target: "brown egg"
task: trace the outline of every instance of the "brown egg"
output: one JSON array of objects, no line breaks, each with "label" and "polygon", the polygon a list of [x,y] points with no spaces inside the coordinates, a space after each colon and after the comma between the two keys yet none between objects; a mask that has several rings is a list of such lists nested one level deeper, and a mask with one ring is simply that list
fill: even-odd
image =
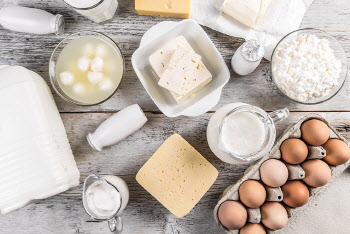
[{"label": "brown egg", "polygon": [[290,164],[298,164],[304,161],[306,158],[308,154],[308,149],[305,143],[299,139],[293,138],[289,139],[288,139],[283,142],[280,148],[282,156],[282,159],[286,162]]},{"label": "brown egg", "polygon": [[298,180],[293,180],[295,181],[289,181],[284,185],[282,186],[283,198],[283,202],[287,205],[291,207],[299,207],[304,205],[308,202],[309,198],[309,191],[306,185],[302,182]]},{"label": "brown egg", "polygon": [[245,208],[240,202],[236,201],[224,201],[220,206],[218,210],[218,217],[221,224],[225,227],[230,230],[237,230],[241,228],[246,224],[247,218],[247,212]]},{"label": "brown egg", "polygon": [[265,201],[266,197],[266,191],[263,185],[259,182],[255,180],[248,180],[244,182],[240,185],[239,192],[240,201],[248,207],[251,208],[257,208],[261,206]]},{"label": "brown egg", "polygon": [[266,230],[265,229],[261,224],[257,223],[247,223],[242,229],[241,227],[239,234],[266,234]]},{"label": "brown egg", "polygon": [[302,167],[305,172],[305,177],[303,180],[306,184],[312,187],[320,187],[325,185],[330,181],[332,173],[330,168],[328,164],[318,159],[312,159],[314,160],[309,160],[302,163]]},{"label": "brown egg", "polygon": [[346,143],[341,140],[337,139],[329,139],[323,146],[323,147],[326,151],[326,156],[324,159],[328,164],[336,166],[339,165],[343,164],[349,160],[350,156],[350,149]]},{"label": "brown egg", "polygon": [[303,141],[304,141],[309,145],[316,146],[320,146],[324,144],[329,138],[330,134],[330,130],[328,126],[323,121],[315,119],[313,119],[303,123],[301,127],[301,137]]},{"label": "brown egg", "polygon": [[269,159],[264,162],[260,167],[259,172],[260,170],[260,176],[263,183],[271,187],[279,187],[286,183],[288,179],[288,170],[285,164],[279,160],[275,159]]},{"label": "brown egg", "polygon": [[272,230],[278,230],[282,228],[287,224],[288,220],[288,215],[286,210],[281,203],[277,202],[267,202],[262,205],[261,209],[261,213],[262,223],[268,228]]}]

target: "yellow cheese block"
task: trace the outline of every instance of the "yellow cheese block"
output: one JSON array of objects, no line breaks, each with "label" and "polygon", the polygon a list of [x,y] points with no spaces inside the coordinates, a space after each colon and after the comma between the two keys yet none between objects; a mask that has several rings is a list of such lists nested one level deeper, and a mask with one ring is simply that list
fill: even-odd
[{"label": "yellow cheese block", "polygon": [[166,17],[184,18],[188,18],[190,17],[191,5],[191,0],[135,0],[135,8],[137,12],[141,15],[159,16]]},{"label": "yellow cheese block", "polygon": [[179,135],[175,134],[167,139],[155,153],[137,173],[136,179],[140,185],[144,188],[172,213],[179,218],[181,218],[190,212],[193,208],[205,194],[214,183],[218,176],[218,172],[214,166],[209,162],[185,140]]}]

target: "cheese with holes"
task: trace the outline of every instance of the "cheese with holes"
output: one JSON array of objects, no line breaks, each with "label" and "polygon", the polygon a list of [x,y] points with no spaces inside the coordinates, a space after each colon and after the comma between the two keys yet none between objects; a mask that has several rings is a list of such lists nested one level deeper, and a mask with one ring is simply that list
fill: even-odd
[{"label": "cheese with holes", "polygon": [[264,16],[266,12],[272,1],[273,0],[225,0],[222,6],[222,8],[223,12],[229,15],[238,21],[247,26],[251,28],[252,28],[256,27],[259,23],[259,22]]},{"label": "cheese with holes", "polygon": [[181,218],[190,212],[214,183],[218,176],[218,172],[214,166],[209,162],[185,140],[179,135],[175,134],[167,139],[155,153],[138,172],[136,176],[137,182],[171,212],[177,217]]},{"label": "cheese with holes", "polygon": [[[168,69],[170,62],[176,50],[182,48],[190,51],[195,52],[184,36],[179,36],[165,46],[154,53],[149,57],[149,61],[151,66],[153,70],[159,78],[163,76],[164,72]],[[199,63],[199,69],[195,70],[192,76],[197,80],[206,80],[203,82],[186,95],[177,94],[171,91],[170,92],[171,94],[178,103],[180,103],[189,97],[191,97],[202,88],[212,80],[212,75],[205,66],[201,60]]]},{"label": "cheese with holes", "polygon": [[190,17],[191,5],[191,0],[135,0],[135,8],[137,12],[141,15],[159,16],[166,17],[184,18],[188,18]]}]

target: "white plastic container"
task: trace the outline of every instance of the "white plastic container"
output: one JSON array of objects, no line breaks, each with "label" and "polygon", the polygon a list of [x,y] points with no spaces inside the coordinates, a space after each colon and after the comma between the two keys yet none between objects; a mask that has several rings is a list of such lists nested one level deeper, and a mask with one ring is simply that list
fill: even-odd
[{"label": "white plastic container", "polygon": [[67,137],[63,124],[49,88],[45,82],[38,74],[19,66],[8,66],[0,69],[0,106],[1,110],[0,121],[0,210],[3,215],[18,209],[38,199],[44,199],[62,192],[79,185],[79,179],[80,175],[75,162]]},{"label": "white plastic container", "polygon": [[[164,21],[154,26],[143,35],[140,46],[135,52],[132,57],[132,65],[139,79],[154,102],[163,114],[169,117],[186,116],[198,116],[203,114],[212,109],[218,102],[220,98],[222,89],[230,79],[230,73],[226,64],[221,55],[209,37],[197,22],[189,19],[177,22]],[[212,81],[197,93],[194,98],[190,98],[179,104],[175,101],[168,90],[163,88],[158,85],[157,79],[149,63],[148,58],[156,51],[161,48],[172,40],[180,35],[184,36],[195,51],[202,57],[202,61],[213,76]]]}]

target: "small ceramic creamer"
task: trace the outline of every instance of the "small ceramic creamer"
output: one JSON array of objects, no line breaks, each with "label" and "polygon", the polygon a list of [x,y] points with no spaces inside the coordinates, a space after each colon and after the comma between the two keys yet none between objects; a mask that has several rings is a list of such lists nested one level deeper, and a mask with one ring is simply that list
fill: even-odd
[{"label": "small ceramic creamer", "polygon": [[0,69],[0,107],[1,111],[0,118],[0,210],[3,215],[18,209],[34,201],[47,198],[67,190],[78,185],[80,176],[63,124],[49,88],[43,79],[37,74],[25,68],[18,66],[6,66]]}]

